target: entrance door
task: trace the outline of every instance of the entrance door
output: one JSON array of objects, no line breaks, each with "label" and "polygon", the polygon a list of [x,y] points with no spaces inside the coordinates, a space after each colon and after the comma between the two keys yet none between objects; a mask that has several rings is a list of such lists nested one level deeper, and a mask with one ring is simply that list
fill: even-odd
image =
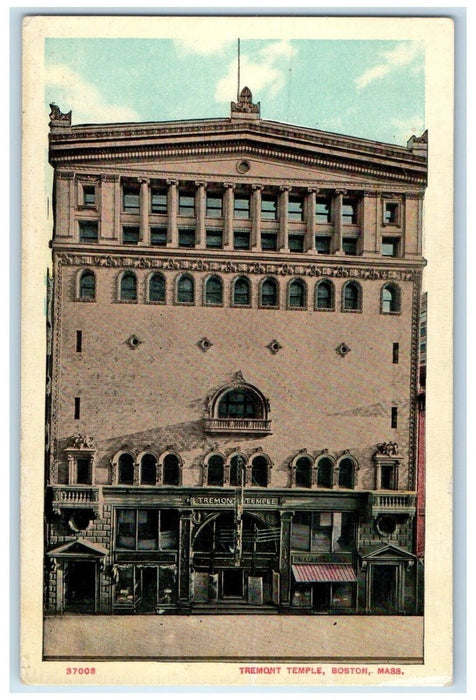
[{"label": "entrance door", "polygon": [[243,571],[240,569],[227,569],[222,572],[222,593],[224,598],[238,598],[242,599],[244,594],[243,575]]},{"label": "entrance door", "polygon": [[315,583],[313,586],[313,610],[321,612],[328,612],[330,605],[330,591],[331,583]]},{"label": "entrance door", "polygon": [[69,562],[65,565],[64,588],[64,608],[65,612],[89,613],[95,613],[96,581],[96,566],[94,562],[82,561],[77,562]]},{"label": "entrance door", "polygon": [[372,594],[371,599],[373,611],[386,612],[395,612],[396,608],[396,600],[397,566],[393,565],[374,565],[372,568]]},{"label": "entrance door", "polygon": [[142,593],[140,602],[137,611],[141,613],[155,612],[157,603],[157,567],[151,567],[143,567],[141,571]]}]

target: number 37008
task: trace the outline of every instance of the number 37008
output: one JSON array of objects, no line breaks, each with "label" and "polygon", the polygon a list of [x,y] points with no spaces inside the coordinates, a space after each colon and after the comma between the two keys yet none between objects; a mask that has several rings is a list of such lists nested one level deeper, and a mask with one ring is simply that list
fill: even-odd
[{"label": "number 37008", "polygon": [[93,675],[97,672],[96,671],[95,667],[67,667],[66,670],[66,675]]}]

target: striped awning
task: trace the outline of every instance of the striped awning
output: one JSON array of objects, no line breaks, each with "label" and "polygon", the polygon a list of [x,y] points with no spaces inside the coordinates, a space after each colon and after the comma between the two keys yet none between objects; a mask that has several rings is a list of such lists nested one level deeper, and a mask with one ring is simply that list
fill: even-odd
[{"label": "striped awning", "polygon": [[292,564],[292,570],[296,582],[318,583],[337,582],[354,582],[357,580],[354,570],[350,564],[319,563],[317,564]]}]

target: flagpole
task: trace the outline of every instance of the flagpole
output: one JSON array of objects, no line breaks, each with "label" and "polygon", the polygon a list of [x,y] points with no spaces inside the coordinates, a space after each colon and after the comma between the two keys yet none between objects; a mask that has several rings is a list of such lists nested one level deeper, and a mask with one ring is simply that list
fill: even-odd
[{"label": "flagpole", "polygon": [[237,52],[238,56],[237,77],[237,101],[239,101],[240,91],[240,39],[238,38]]}]

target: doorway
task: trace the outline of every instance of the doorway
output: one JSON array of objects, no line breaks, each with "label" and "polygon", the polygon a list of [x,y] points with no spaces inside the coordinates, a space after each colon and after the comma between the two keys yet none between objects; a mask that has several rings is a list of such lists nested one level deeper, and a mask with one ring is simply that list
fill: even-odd
[{"label": "doorway", "polygon": [[141,568],[141,582],[142,584],[141,589],[142,593],[139,605],[137,611],[141,613],[151,613],[155,612],[157,603],[157,567],[150,566]]},{"label": "doorway", "polygon": [[397,577],[397,566],[393,565],[374,565],[372,568],[372,610],[380,612],[395,612],[397,607],[396,603],[397,601],[396,591]]},{"label": "doorway", "polygon": [[80,613],[94,613],[96,605],[96,566],[94,562],[86,561],[81,561],[77,562],[68,562],[65,567],[64,580],[64,608],[65,612]]},{"label": "doorway", "polygon": [[229,598],[242,599],[244,595],[244,582],[243,571],[240,569],[227,569],[222,571],[222,592],[223,598]]}]

